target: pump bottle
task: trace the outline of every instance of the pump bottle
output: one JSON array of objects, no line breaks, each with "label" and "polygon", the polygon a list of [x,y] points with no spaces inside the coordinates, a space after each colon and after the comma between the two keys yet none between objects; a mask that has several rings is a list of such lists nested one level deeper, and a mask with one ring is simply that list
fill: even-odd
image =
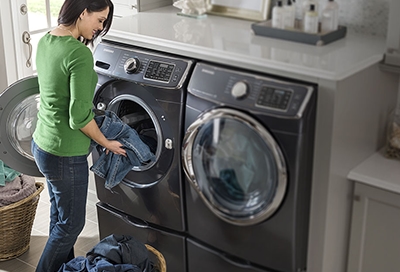
[{"label": "pump bottle", "polygon": [[287,5],[284,6],[284,13],[283,17],[284,27],[285,28],[293,29],[295,26],[295,6],[296,5],[292,4],[292,0],[287,0]]},{"label": "pump bottle", "polygon": [[315,9],[315,5],[314,4],[310,4],[309,10],[306,12],[304,20],[304,32],[315,34],[319,32],[318,31],[319,21],[318,14]]},{"label": "pump bottle", "polygon": [[284,27],[284,9],[282,5],[282,1],[277,1],[277,5],[272,9],[272,27],[277,28],[283,29]]}]

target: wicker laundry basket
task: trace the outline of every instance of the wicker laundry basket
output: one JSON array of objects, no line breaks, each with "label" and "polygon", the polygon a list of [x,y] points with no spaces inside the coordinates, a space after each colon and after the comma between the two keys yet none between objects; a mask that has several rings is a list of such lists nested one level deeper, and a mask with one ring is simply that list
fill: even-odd
[{"label": "wicker laundry basket", "polygon": [[[157,272],[165,272],[167,271],[166,262],[164,256],[156,249],[150,245],[146,244],[145,245],[148,250],[148,251],[152,253],[152,256],[150,256],[150,261],[151,259],[154,263]],[[153,260],[156,259],[156,261]]]},{"label": "wicker laundry basket", "polygon": [[44,188],[44,184],[40,182],[35,183],[37,189],[33,194],[15,203],[6,206],[0,207],[0,261],[4,261],[18,257],[27,251],[29,247],[32,227],[40,195]]}]

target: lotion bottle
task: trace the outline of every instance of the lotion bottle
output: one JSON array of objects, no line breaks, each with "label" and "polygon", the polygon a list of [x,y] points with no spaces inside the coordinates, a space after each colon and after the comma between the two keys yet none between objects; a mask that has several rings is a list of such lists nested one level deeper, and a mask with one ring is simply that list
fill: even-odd
[{"label": "lotion bottle", "polygon": [[284,9],[282,5],[282,1],[277,1],[277,5],[272,9],[272,27],[277,28],[283,29],[284,27]]},{"label": "lotion bottle", "polygon": [[315,34],[318,33],[319,20],[318,16],[318,12],[316,12],[314,4],[310,4],[309,10],[306,12],[304,20],[304,32]]},{"label": "lotion bottle", "polygon": [[319,11],[319,7],[318,0],[302,0],[302,16],[303,21],[305,18],[305,14],[309,11],[311,3],[313,6],[314,4],[314,11],[318,13]]},{"label": "lotion bottle", "polygon": [[334,31],[338,29],[338,24],[339,6],[337,2],[333,0],[328,0],[328,2],[322,11],[321,18],[321,32],[329,32]]},{"label": "lotion bottle", "polygon": [[283,20],[284,24],[284,28],[286,28],[293,29],[295,26],[295,5],[293,5],[291,0],[288,0],[287,5],[284,6],[284,16]]},{"label": "lotion bottle", "polygon": [[[303,20],[303,11],[302,4],[301,0],[292,0],[292,2],[295,7],[295,19],[298,20]],[[306,0],[302,0],[304,1]]]}]

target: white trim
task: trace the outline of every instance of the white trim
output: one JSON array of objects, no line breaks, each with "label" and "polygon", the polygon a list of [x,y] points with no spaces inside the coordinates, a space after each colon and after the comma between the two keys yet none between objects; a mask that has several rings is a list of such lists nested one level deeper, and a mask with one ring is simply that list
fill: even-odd
[{"label": "white trim", "polygon": [[12,23],[14,31],[14,40],[16,53],[15,56],[17,63],[17,71],[19,79],[28,76],[32,75],[33,71],[32,70],[32,66],[27,68],[26,63],[29,56],[29,49],[28,45],[22,42],[22,35],[24,31],[29,32],[28,15],[22,15],[19,11],[19,7],[23,4],[27,5],[26,0],[8,0],[12,3],[11,9],[12,19]]},{"label": "white trim", "polygon": [[[6,84],[7,86],[14,82],[18,79],[17,64],[14,37],[14,30],[12,22],[13,22],[11,15],[11,8],[10,3],[12,0],[7,1],[2,1],[2,5],[0,11],[0,27],[2,28],[0,32],[0,41],[2,42],[2,46],[0,46],[0,50],[4,50],[0,54],[4,54],[4,67],[6,68],[5,73]],[[0,60],[2,61],[1,56],[0,56]]]}]

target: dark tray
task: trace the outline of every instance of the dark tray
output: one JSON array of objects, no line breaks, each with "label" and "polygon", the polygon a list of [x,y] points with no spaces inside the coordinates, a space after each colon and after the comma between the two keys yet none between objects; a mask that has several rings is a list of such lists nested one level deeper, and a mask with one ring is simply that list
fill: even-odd
[{"label": "dark tray", "polygon": [[[252,23],[251,27],[255,35],[258,35],[267,37],[280,39],[309,44],[318,46],[322,46],[330,43],[345,37],[348,29],[344,26],[339,26],[337,30],[329,32],[324,33],[312,34],[304,32],[297,27],[292,29],[283,29],[273,28],[271,25],[271,20],[263,21],[264,22]],[[296,21],[296,27],[302,23],[300,21]]]}]

